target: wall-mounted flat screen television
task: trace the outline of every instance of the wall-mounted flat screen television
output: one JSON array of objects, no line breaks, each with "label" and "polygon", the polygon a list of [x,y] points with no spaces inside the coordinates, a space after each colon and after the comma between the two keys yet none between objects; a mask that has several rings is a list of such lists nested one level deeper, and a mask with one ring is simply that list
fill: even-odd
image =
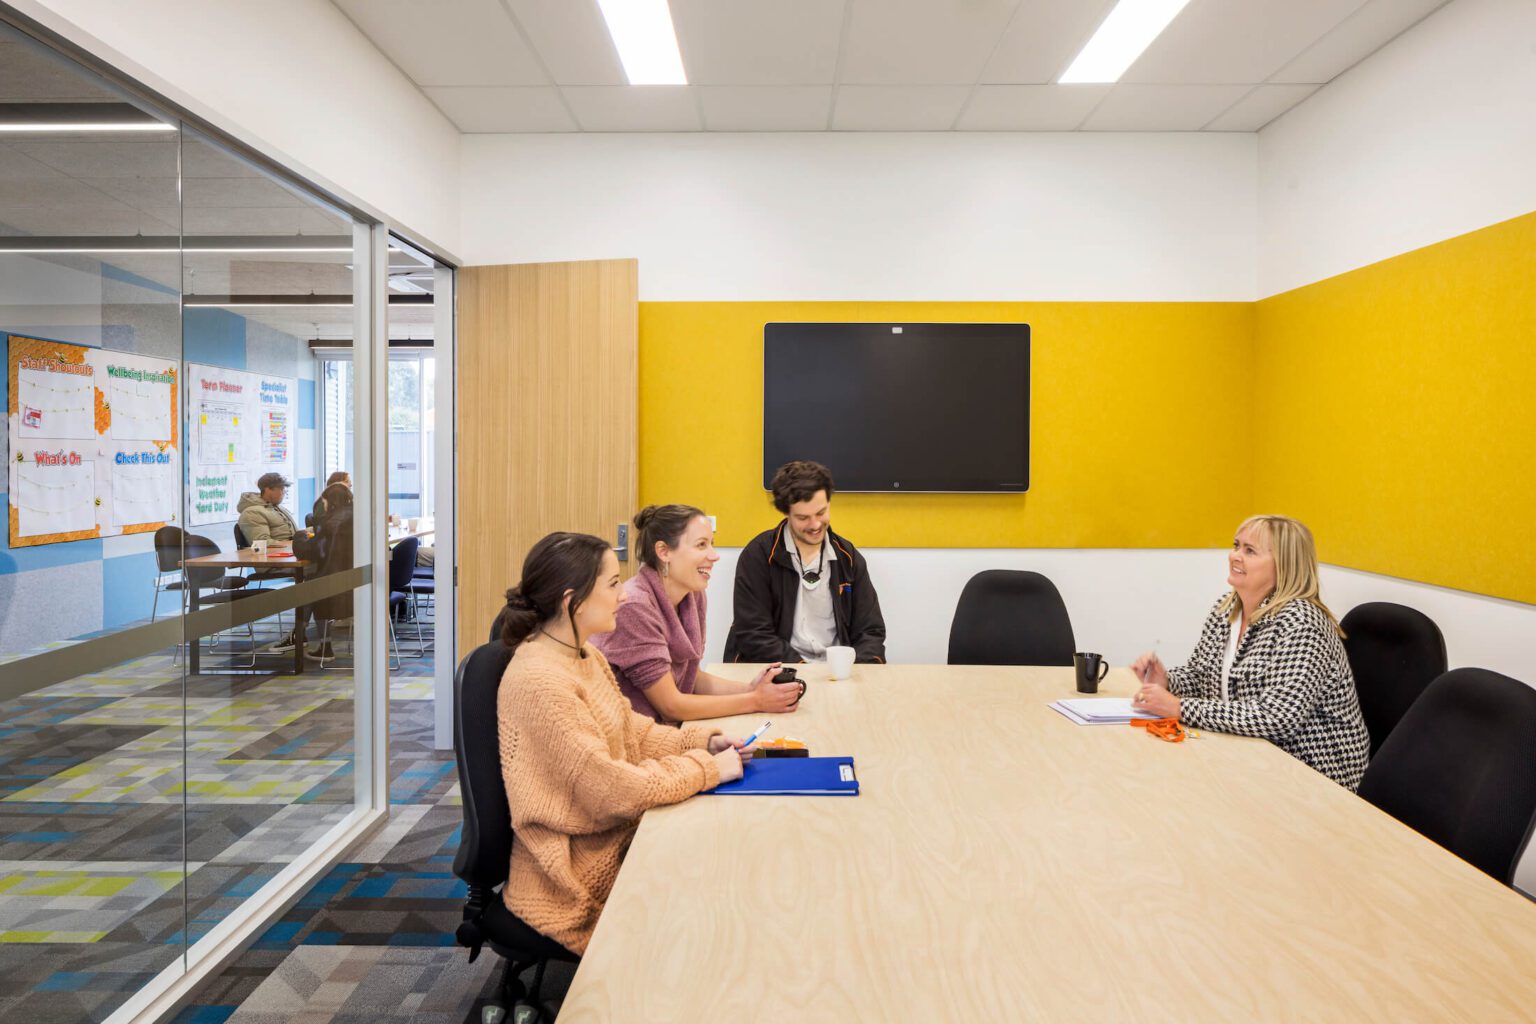
[{"label": "wall-mounted flat screen television", "polygon": [[1024,324],[926,323],[768,323],[764,333],[764,488],[779,465],[795,459],[810,459],[827,465],[840,492],[1011,492],[1028,490],[1030,438],[1030,327]]}]

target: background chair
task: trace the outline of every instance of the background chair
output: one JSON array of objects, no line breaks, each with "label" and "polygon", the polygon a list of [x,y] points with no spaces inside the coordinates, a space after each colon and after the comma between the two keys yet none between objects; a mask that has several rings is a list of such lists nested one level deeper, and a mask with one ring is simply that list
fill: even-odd
[{"label": "background chair", "polygon": [[[397,664],[402,655],[396,628],[397,620],[403,624],[405,612],[411,608],[412,595],[411,591],[419,538],[406,538],[398,543],[391,552],[388,575],[389,589],[389,626]],[[417,647],[410,652],[419,657],[425,650],[423,636],[418,621],[416,631]]]},{"label": "background chair", "polygon": [[[540,991],[548,961],[579,962],[579,957],[529,926],[507,909],[498,889],[507,881],[513,838],[509,807],[502,774],[498,729],[497,698],[500,682],[514,651],[498,642],[481,645],[459,664],[455,677],[453,723],[464,819],[461,840],[452,870],[468,884],[468,896],[455,940],[469,950],[472,963],[486,944],[505,961],[498,1002],[483,1008],[483,1020],[501,1019],[494,1012],[511,1010],[515,1024],[538,1020]],[[519,977],[531,967],[535,972],[531,990],[525,989]]]},{"label": "background chair", "polygon": [[1388,735],[1423,691],[1448,668],[1444,637],[1434,621],[1416,609],[1388,602],[1372,602],[1353,608],[1340,623],[1346,634],[1344,644],[1355,680],[1361,709],[1371,740],[1370,752],[1374,756]]},{"label": "background chair", "polygon": [[1506,884],[1511,884],[1520,852],[1528,840],[1536,805],[1536,689],[1514,679],[1484,669],[1462,668],[1442,674],[1414,702],[1370,762],[1357,792],[1364,799]]},{"label": "background chair", "polygon": [[[179,527],[165,526],[156,531],[153,539],[157,570],[154,582],[154,592],[151,621],[156,621],[158,613],[158,600],[161,592],[178,592],[187,589],[188,582],[182,571],[181,562],[183,558],[183,532]],[[220,590],[233,590],[245,587],[247,583],[244,577],[236,575],[223,575],[214,585]]]},{"label": "background chair", "polygon": [[1070,619],[1058,590],[1048,578],[1032,571],[986,570],[971,577],[959,598],[950,634],[948,663],[954,665],[1035,665],[1072,666],[1075,644]]}]

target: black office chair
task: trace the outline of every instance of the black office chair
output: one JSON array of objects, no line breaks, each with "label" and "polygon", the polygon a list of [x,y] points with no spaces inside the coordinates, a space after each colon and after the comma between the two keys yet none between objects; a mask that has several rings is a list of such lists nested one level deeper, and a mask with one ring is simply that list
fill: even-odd
[{"label": "black office chair", "polygon": [[[182,570],[181,563],[183,556],[183,532],[179,527],[165,526],[155,531],[153,542],[157,569],[155,578],[151,622],[157,620],[159,595],[165,592],[177,592],[186,590],[189,582]],[[225,574],[212,585],[221,590],[236,590],[246,586],[247,582],[243,576]]]},{"label": "black office chair", "polygon": [[488,643],[499,644],[502,642],[502,634],[504,625],[503,618],[505,611],[504,606],[497,614],[491,626],[490,634]]},{"label": "black office chair", "polygon": [[1043,575],[1031,571],[989,570],[976,574],[967,583],[959,599],[950,634],[948,660],[950,665],[1072,665],[1075,641],[1065,604],[1053,583]]},{"label": "black office chair", "polygon": [[[397,544],[391,552],[388,573],[389,597],[389,624],[391,640],[395,647],[397,663],[401,655],[396,624],[406,621],[406,612],[410,611],[412,596],[410,590],[414,577],[413,572],[420,539],[407,538]],[[416,635],[417,646],[409,652],[414,656],[421,656],[425,651],[422,634],[418,623]]]},{"label": "black office chair", "polygon": [[[482,1009],[483,1021],[498,1021],[509,1009],[515,1024],[536,1021],[544,1008],[539,1006],[540,991],[548,961],[578,963],[580,957],[532,928],[507,909],[499,889],[508,879],[513,837],[508,800],[503,780],[499,742],[497,698],[500,682],[514,651],[499,642],[481,645],[461,662],[454,677],[454,736],[464,818],[461,841],[452,870],[468,884],[468,896],[455,940],[469,950],[472,963],[485,945],[506,960],[497,1001]],[[531,990],[524,987],[519,976],[532,967],[535,973]]]},{"label": "black office chair", "polygon": [[1415,609],[1394,603],[1372,602],[1353,608],[1340,623],[1346,634],[1344,644],[1356,683],[1361,710],[1370,736],[1372,756],[1422,692],[1447,669],[1447,654],[1443,635],[1433,620]]},{"label": "black office chair", "polygon": [[1511,884],[1521,851],[1528,842],[1536,809],[1536,689],[1514,679],[1485,669],[1465,668],[1445,672],[1430,685],[1396,725],[1368,766],[1358,791],[1361,797],[1504,883]]}]

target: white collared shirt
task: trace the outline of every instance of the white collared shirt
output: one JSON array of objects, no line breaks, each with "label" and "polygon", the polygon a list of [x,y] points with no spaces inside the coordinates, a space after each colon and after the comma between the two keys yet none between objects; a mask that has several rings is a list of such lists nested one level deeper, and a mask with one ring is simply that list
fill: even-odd
[{"label": "white collared shirt", "polygon": [[792,533],[787,523],[784,528],[784,541],[797,574],[797,593],[790,645],[799,655],[808,661],[824,661],[826,648],[837,644],[833,600],[833,585],[831,577],[831,563],[836,560],[836,553],[828,535],[824,535],[822,548],[824,557],[819,585],[809,590],[800,577],[804,570]]}]

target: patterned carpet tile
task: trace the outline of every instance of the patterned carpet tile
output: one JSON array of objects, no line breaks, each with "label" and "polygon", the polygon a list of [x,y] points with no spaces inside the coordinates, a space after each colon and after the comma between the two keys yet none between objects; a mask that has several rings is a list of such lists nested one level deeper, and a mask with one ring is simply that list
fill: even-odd
[{"label": "patterned carpet tile", "polygon": [[493,965],[484,959],[471,965],[462,954],[436,950],[371,946],[306,946],[292,951],[227,1020],[232,1024],[350,1024],[366,1021],[411,1021],[417,1024],[460,1024],[473,1013],[481,992],[493,975]]},{"label": "patterned carpet tile", "polygon": [[[311,803],[293,804],[274,809],[263,807],[265,814],[262,820],[244,832],[239,838],[225,843],[209,859],[216,863],[282,864],[289,862],[320,839],[353,809],[350,803]],[[213,817],[207,827],[226,824],[226,818]],[[201,838],[189,825],[189,837]],[[218,841],[210,841],[205,845],[216,846]]]},{"label": "patterned carpet tile", "polygon": [[94,943],[107,937],[112,931],[183,884],[187,875],[182,862],[58,862],[45,864],[29,861],[0,863],[0,943]]},{"label": "patterned carpet tile", "polygon": [[235,760],[287,760],[352,759],[355,705],[352,699],[330,699],[309,712],[256,738],[230,755]]},{"label": "patterned carpet tile", "polygon": [[22,1024],[79,1024],[83,1021],[102,1021],[133,992],[141,988],[163,970],[176,964],[184,952],[177,946],[101,942],[80,946],[0,945],[0,975],[6,982],[0,989],[0,1020]]},{"label": "patterned carpet tile", "polygon": [[64,771],[78,767],[102,753],[157,731],[154,726],[18,725],[14,720],[0,737],[0,797],[8,797],[31,788]]}]

